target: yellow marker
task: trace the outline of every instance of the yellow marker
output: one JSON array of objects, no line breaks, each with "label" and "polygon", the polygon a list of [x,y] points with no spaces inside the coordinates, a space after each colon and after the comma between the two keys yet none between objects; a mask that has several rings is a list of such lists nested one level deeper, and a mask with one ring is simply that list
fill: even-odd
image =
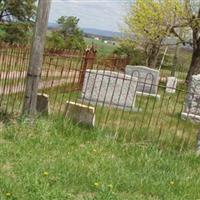
[{"label": "yellow marker", "polygon": [[11,193],[7,192],[6,195],[8,197],[12,196],[11,195]]},{"label": "yellow marker", "polygon": [[97,188],[99,185],[99,183],[95,182],[94,184]]},{"label": "yellow marker", "polygon": [[44,176],[48,176],[48,172],[44,172]]}]

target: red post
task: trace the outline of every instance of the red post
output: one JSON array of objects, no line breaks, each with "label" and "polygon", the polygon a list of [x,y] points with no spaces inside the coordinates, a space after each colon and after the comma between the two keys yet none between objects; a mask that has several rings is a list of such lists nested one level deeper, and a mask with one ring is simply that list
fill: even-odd
[{"label": "red post", "polygon": [[97,52],[94,46],[91,47],[86,49],[84,53],[83,60],[81,67],[79,79],[80,84],[81,88],[83,85],[85,74],[87,69],[93,69],[94,62],[96,58],[96,54]]}]

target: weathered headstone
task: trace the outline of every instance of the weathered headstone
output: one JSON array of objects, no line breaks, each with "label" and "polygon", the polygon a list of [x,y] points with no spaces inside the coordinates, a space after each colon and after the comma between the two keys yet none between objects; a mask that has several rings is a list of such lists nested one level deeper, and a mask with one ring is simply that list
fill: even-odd
[{"label": "weathered headstone", "polygon": [[196,75],[193,75],[191,81],[189,85],[188,92],[186,96],[185,102],[185,106],[184,110],[181,114],[183,119],[191,119],[191,120],[196,122],[200,122],[200,74]]},{"label": "weathered headstone", "polygon": [[176,91],[177,82],[177,78],[175,77],[167,77],[166,92],[169,93],[175,93]]},{"label": "weathered headstone", "polygon": [[48,115],[49,111],[49,96],[47,94],[39,93],[37,95],[37,103],[36,108],[37,112],[41,113],[42,114]]},{"label": "weathered headstone", "polygon": [[125,71],[125,73],[133,77],[139,78],[138,79],[137,90],[137,94],[143,93],[141,94],[144,95],[148,94],[152,96],[159,96],[157,95],[159,80],[159,70],[152,69],[144,66],[135,66],[127,65]]},{"label": "weathered headstone", "polygon": [[87,101],[91,103],[92,104],[97,104],[110,105],[110,106],[124,109],[129,110],[134,110],[135,106],[136,88],[137,82],[137,78],[124,74],[110,71],[98,70],[87,70],[85,76],[82,92],[82,102]]},{"label": "weathered headstone", "polygon": [[86,124],[86,125],[94,127],[95,123],[95,108],[93,107],[84,105],[79,103],[68,101],[66,103],[66,111],[65,115],[77,123]]}]

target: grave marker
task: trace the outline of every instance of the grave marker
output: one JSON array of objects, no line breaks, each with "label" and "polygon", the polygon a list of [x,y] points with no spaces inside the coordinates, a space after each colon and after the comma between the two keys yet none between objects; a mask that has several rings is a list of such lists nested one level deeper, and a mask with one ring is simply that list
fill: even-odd
[{"label": "grave marker", "polygon": [[87,70],[85,76],[82,92],[82,101],[84,102],[88,102],[92,104],[97,104],[110,105],[110,106],[124,109],[129,110],[134,110],[135,108],[136,87],[137,85],[137,78],[124,74],[110,71],[98,70]]},{"label": "grave marker", "polygon": [[85,124],[89,126],[94,127],[95,123],[95,108],[93,107],[84,105],[79,103],[68,101],[66,103],[66,111],[65,115],[74,121],[74,122],[82,124]]},{"label": "grave marker", "polygon": [[175,93],[176,91],[177,82],[177,78],[175,77],[167,77],[167,81],[166,90],[167,93]]},{"label": "grave marker", "polygon": [[183,119],[190,119],[195,122],[200,122],[200,74],[196,75],[193,75],[191,81],[189,85],[188,92],[186,96],[185,102],[185,106],[184,110],[181,115]]},{"label": "grave marker", "polygon": [[37,112],[41,113],[42,114],[48,115],[49,113],[49,96],[47,94],[39,93],[37,95],[37,103],[36,108]]},{"label": "grave marker", "polygon": [[159,70],[153,69],[143,66],[135,66],[127,65],[125,71],[125,73],[133,77],[134,77],[138,78],[137,93],[137,94],[146,96],[147,95],[154,96],[158,98],[161,96],[157,95],[158,90],[159,78]]}]

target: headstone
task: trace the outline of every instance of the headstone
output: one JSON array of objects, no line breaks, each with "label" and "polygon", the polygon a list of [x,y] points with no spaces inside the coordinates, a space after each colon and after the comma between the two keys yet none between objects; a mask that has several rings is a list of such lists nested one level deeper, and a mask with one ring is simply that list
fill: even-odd
[{"label": "headstone", "polygon": [[167,81],[166,90],[167,93],[175,93],[176,91],[177,82],[177,78],[175,77],[167,77]]},{"label": "headstone", "polygon": [[41,113],[42,114],[48,115],[49,111],[49,96],[47,94],[39,93],[37,95],[37,103],[36,108],[37,112]]},{"label": "headstone", "polygon": [[125,73],[133,77],[134,77],[138,78],[137,93],[140,94],[144,95],[148,94],[152,96],[156,96],[157,97],[158,86],[159,82],[159,70],[154,69],[143,66],[135,66],[127,65],[125,71]]},{"label": "headstone", "polygon": [[181,115],[183,119],[190,119],[195,122],[200,122],[200,74],[196,75],[193,75],[191,81],[189,85],[188,92],[186,96],[185,102],[185,106],[184,110]]},{"label": "headstone", "polygon": [[94,127],[95,123],[95,108],[93,107],[84,105],[79,103],[68,101],[66,103],[66,113],[65,113],[67,117],[68,117],[77,123],[89,125],[88,126]]},{"label": "headstone", "polygon": [[85,76],[82,92],[82,102],[87,101],[93,104],[109,105],[110,106],[133,111],[135,107],[136,88],[137,82],[137,78],[121,73],[113,72],[114,71],[98,70],[87,70]]}]

